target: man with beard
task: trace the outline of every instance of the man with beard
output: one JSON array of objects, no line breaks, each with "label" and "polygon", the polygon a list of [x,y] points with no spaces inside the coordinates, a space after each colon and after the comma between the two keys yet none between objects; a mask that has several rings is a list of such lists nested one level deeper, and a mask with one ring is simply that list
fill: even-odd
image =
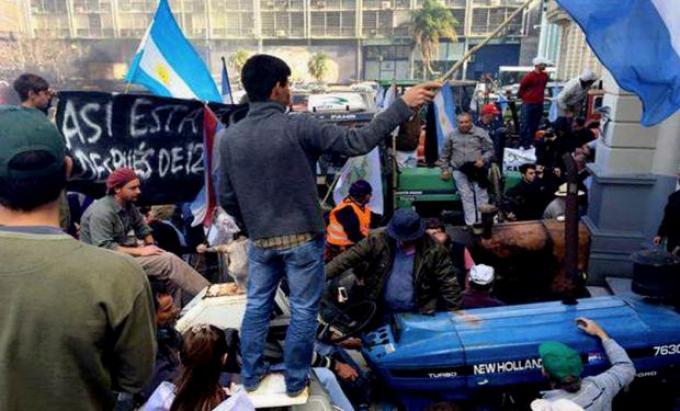
[{"label": "man with beard", "polygon": [[[133,170],[129,168],[120,168],[111,173],[107,180],[107,195],[93,203],[84,213],[81,220],[81,240],[86,243],[132,256],[144,269],[148,276],[169,284],[174,293],[178,305],[181,300],[181,290],[193,296],[209,285],[208,281],[177,256],[154,245],[154,240],[150,227],[145,223],[142,215],[135,205],[141,193],[141,182]],[[136,238],[128,239],[129,232],[134,232]],[[137,240],[142,240],[144,245],[138,245]]]}]

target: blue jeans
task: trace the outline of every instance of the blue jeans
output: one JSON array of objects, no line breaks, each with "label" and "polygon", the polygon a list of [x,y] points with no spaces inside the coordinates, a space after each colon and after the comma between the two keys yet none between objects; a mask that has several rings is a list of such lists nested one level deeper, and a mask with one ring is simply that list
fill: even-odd
[{"label": "blue jeans", "polygon": [[332,371],[326,368],[313,368],[322,386],[325,388],[329,395],[332,405],[344,411],[354,411],[354,408],[343,391],[336,377]]},{"label": "blue jeans", "polygon": [[316,351],[322,355],[331,356],[340,361],[350,366],[356,370],[358,374],[358,378],[353,381],[343,380],[338,378],[338,382],[343,392],[350,401],[354,404],[360,404],[369,405],[371,396],[371,378],[354,360],[344,349],[338,346],[334,346],[319,342],[316,342]]},{"label": "blue jeans", "polygon": [[242,380],[246,389],[256,387],[267,371],[267,365],[264,360],[263,350],[271,319],[275,294],[281,280],[285,275],[290,289],[291,322],[287,330],[284,349],[285,379],[288,392],[300,391],[307,384],[317,327],[317,315],[325,279],[323,258],[324,238],[319,238],[290,249],[281,250],[261,249],[250,243],[248,251],[249,265],[249,274],[247,290],[247,306],[241,329]]},{"label": "blue jeans", "polygon": [[539,103],[523,103],[521,107],[520,132],[520,146],[526,148],[533,146],[534,137],[539,126],[543,112],[543,104]]}]

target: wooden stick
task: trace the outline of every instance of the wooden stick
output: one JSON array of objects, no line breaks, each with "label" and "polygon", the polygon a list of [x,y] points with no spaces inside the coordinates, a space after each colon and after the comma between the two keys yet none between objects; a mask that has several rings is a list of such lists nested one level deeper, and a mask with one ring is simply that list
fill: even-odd
[{"label": "wooden stick", "polygon": [[342,173],[340,169],[336,174],[330,186],[329,187],[327,192],[322,202],[323,205],[328,205],[327,202],[335,187]]}]

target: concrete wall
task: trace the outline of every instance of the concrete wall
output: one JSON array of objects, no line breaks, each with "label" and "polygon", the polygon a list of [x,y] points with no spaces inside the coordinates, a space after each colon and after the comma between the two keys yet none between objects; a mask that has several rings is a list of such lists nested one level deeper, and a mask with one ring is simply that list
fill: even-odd
[{"label": "concrete wall", "polygon": [[591,231],[592,239],[590,273],[592,283],[600,284],[606,276],[631,275],[632,265],[628,258],[631,253],[649,245],[661,219],[667,196],[676,189],[677,173],[680,166],[680,112],[657,126],[649,128],[640,126],[641,105],[637,97],[620,88],[609,73],[605,71],[603,79],[606,92],[603,105],[611,108],[611,119],[604,127],[604,133],[597,147],[596,162],[590,166],[594,176],[590,193],[590,209],[584,221]]}]

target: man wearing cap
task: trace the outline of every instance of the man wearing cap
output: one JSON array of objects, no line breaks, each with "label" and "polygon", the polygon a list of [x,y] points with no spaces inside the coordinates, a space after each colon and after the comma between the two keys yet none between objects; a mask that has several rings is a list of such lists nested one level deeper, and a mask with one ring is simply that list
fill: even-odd
[{"label": "man wearing cap", "polygon": [[472,267],[469,274],[469,284],[467,289],[463,292],[462,301],[462,308],[467,309],[501,306],[505,304],[491,295],[495,274],[494,268],[483,264],[479,264]]},{"label": "man wearing cap", "polygon": [[533,59],[534,70],[525,75],[521,80],[518,92],[518,97],[522,100],[520,126],[520,146],[524,149],[532,148],[534,136],[539,126],[543,113],[543,106],[546,86],[549,80],[549,76],[545,71],[549,63],[545,58],[537,57]]},{"label": "man wearing cap", "polygon": [[[556,219],[565,215],[566,209],[567,183],[563,183],[554,194],[555,198],[548,204],[543,213],[543,219]],[[582,190],[578,190],[579,202],[579,215],[583,214],[583,202],[585,199],[585,192]]]},{"label": "man wearing cap", "polygon": [[377,303],[379,313],[384,314],[395,312],[415,312],[430,314],[436,311],[458,309],[460,305],[460,288],[447,250],[425,233],[425,223],[413,209],[398,209],[390,221],[387,228],[375,230],[353,247],[337,257],[326,266],[326,274],[329,280],[352,268],[358,281],[362,283],[366,299]]},{"label": "man wearing cap", "polygon": [[37,410],[112,410],[115,403],[114,391],[134,394],[142,389],[152,374],[155,351],[155,331],[150,287],[143,270],[130,258],[80,243],[60,230],[58,198],[65,188],[73,163],[67,156],[63,138],[45,116],[36,110],[3,106],[0,110],[0,262],[0,381],[0,409],[4,411]]},{"label": "man wearing cap", "polygon": [[476,126],[486,131],[493,142],[496,163],[497,162],[501,167],[503,162],[503,154],[505,145],[506,131],[500,112],[495,104],[489,103],[483,106],[480,112],[480,115],[476,123]]},{"label": "man wearing cap", "polygon": [[583,365],[580,354],[568,346],[559,342],[545,342],[539,346],[539,352],[542,362],[544,375],[547,377],[552,389],[543,393],[543,399],[553,402],[562,399],[567,399],[590,411],[611,411],[613,398],[617,395],[619,391],[632,382],[636,374],[635,368],[631,360],[623,348],[606,333],[595,321],[585,318],[578,318],[577,326],[587,334],[599,338],[611,366],[608,370],[598,375],[581,379]]},{"label": "man wearing cap", "polygon": [[[142,215],[135,205],[141,193],[141,183],[134,170],[127,168],[120,168],[111,173],[107,179],[107,195],[97,200],[86,210],[81,219],[81,240],[86,243],[105,248],[132,256],[144,269],[148,276],[163,282],[169,282],[169,287],[174,293],[177,304],[181,304],[181,290],[194,296],[210,283],[180,258],[154,245],[154,241],[150,227],[146,224]],[[129,239],[128,234],[133,232],[136,238]],[[136,240],[142,240],[144,245],[139,247]]]},{"label": "man wearing cap", "polygon": [[581,110],[590,88],[599,78],[589,69],[585,69],[579,76],[568,81],[556,98],[556,103],[558,110],[558,117],[565,117],[572,118],[578,115]]},{"label": "man wearing cap", "polygon": [[370,229],[378,227],[380,223],[380,216],[372,211],[368,204],[372,195],[372,187],[366,180],[358,180],[351,185],[348,196],[330,212],[329,219],[329,224],[326,231],[326,244],[324,257],[325,262],[329,262],[335,257],[367,236]]}]

